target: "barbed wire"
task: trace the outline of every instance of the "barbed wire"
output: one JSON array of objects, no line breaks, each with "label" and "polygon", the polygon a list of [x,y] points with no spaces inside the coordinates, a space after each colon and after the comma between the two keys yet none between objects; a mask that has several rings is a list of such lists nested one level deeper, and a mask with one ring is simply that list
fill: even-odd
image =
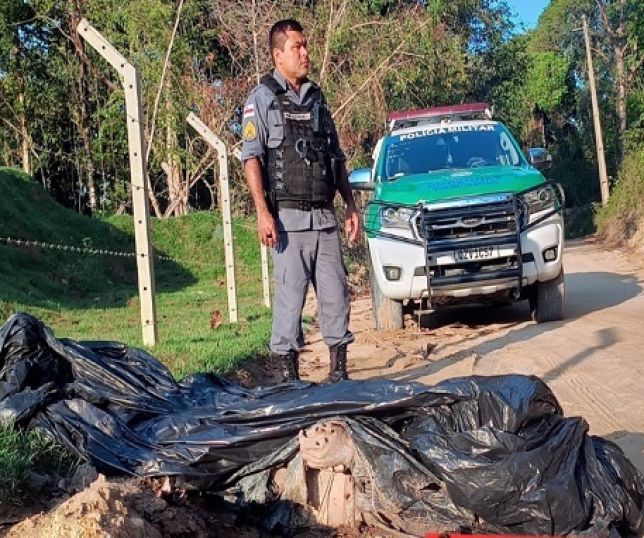
[{"label": "barbed wire", "polygon": [[[10,246],[43,248],[45,249],[99,256],[109,256],[129,258],[137,258],[137,253],[130,251],[119,251],[115,250],[76,246],[57,243],[50,243],[32,240],[33,241],[8,237],[0,237],[0,242]],[[154,259],[178,263],[185,265],[192,265],[214,267],[226,267],[226,263],[213,263],[195,260],[187,260],[159,254],[153,254]],[[246,267],[257,267],[261,266],[261,262],[257,263],[245,264],[237,264]],[[146,255],[142,253],[138,255],[143,257]]]},{"label": "barbed wire", "polygon": [[0,237],[0,242],[11,245],[30,247],[39,247],[54,250],[75,252],[96,255],[104,255],[126,257],[136,257],[136,252],[121,251],[117,251],[105,249],[98,249],[86,247],[81,247],[70,245],[27,240],[8,237]]}]

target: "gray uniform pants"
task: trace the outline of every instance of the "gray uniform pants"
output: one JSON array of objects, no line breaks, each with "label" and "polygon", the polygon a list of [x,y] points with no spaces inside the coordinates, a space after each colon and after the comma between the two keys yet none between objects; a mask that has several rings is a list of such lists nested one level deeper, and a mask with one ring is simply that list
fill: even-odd
[{"label": "gray uniform pants", "polygon": [[285,354],[291,351],[298,351],[304,344],[302,329],[302,312],[309,283],[312,283],[316,292],[321,331],[325,343],[330,346],[352,342],[354,337],[348,329],[350,310],[350,298],[347,281],[347,275],[342,259],[337,227],[322,230],[280,231],[280,242],[273,250],[275,289],[272,334],[270,348],[274,353]]}]

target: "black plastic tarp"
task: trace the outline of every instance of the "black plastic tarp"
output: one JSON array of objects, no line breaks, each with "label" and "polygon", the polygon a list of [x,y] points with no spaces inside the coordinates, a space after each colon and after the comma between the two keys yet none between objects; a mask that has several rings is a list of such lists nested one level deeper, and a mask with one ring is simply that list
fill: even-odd
[{"label": "black plastic tarp", "polygon": [[[553,392],[538,378],[517,375],[452,379],[433,386],[379,379],[320,385],[299,383],[247,390],[213,375],[194,375],[177,382],[162,364],[144,351],[113,342],[78,342],[56,338],[38,319],[24,313],[12,316],[0,330],[0,419],[15,421],[20,426],[44,430],[107,474],[127,473],[145,476],[181,475],[194,486],[218,491],[252,482],[252,478],[289,461],[297,451],[297,432],[329,417],[343,417],[355,443],[370,461],[377,487],[386,491],[409,517],[429,517],[451,523],[451,528],[470,528],[475,521],[480,529],[489,531],[557,535],[586,532],[595,535],[612,527],[624,535],[643,535],[644,479],[613,442],[588,435],[588,426],[582,418],[565,418]],[[446,493],[438,494],[431,484],[437,482]]]}]

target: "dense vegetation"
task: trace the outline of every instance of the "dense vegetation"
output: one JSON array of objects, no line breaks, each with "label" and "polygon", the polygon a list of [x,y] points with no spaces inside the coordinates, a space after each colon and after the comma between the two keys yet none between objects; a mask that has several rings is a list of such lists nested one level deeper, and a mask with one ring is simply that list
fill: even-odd
[{"label": "dense vegetation", "polygon": [[599,208],[596,218],[599,235],[609,247],[616,247],[625,246],[644,253],[644,151],[641,146],[638,150],[631,151],[625,157],[609,203],[605,207]]},{"label": "dense vegetation", "polygon": [[[278,17],[293,16],[301,19],[309,30],[314,72],[328,96],[351,164],[365,164],[389,110],[483,100],[493,103],[498,117],[507,122],[525,146],[546,145],[556,157],[552,177],[565,181],[570,205],[586,205],[599,199],[594,140],[581,19],[586,14],[590,24],[609,171],[616,178],[625,152],[640,150],[644,101],[641,36],[644,26],[644,0],[552,0],[534,30],[525,32],[515,26],[505,0],[314,0],[255,0],[244,2],[237,0],[144,0],[130,3],[123,0],[6,0],[0,7],[0,164],[18,167],[35,176],[58,201],[79,211],[129,212],[128,170],[122,86],[115,71],[77,34],[77,24],[83,16],[136,65],[142,73],[146,137],[150,147],[150,177],[155,189],[151,204],[157,216],[183,215],[193,209],[217,207],[217,192],[212,171],[215,157],[185,124],[187,111],[196,111],[231,147],[238,142],[239,118],[236,112],[248,91],[270,67],[265,41],[268,27]],[[236,175],[233,192],[237,212],[248,210],[248,201]]]}]

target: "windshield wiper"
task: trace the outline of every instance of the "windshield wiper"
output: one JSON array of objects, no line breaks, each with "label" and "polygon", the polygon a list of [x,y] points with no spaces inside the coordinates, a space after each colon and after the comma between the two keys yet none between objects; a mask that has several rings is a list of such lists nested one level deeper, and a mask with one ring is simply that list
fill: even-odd
[{"label": "windshield wiper", "polygon": [[387,179],[387,181],[393,181],[401,177],[404,177],[406,174],[402,172],[398,172],[392,176],[388,176]]}]

